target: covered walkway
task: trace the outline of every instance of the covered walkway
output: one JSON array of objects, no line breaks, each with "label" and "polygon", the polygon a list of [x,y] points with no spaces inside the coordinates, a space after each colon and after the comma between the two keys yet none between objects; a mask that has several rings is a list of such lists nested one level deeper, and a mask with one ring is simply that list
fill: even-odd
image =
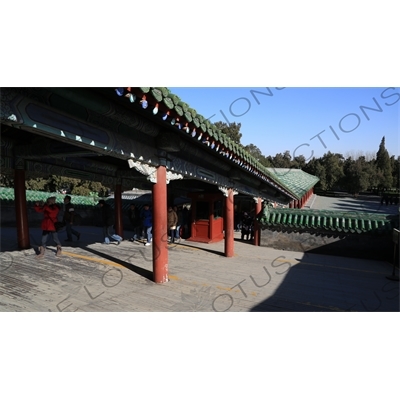
[{"label": "covered walkway", "polygon": [[[299,171],[269,171],[252,156],[166,88],[128,88],[5,88],[1,97],[2,159],[2,173],[14,180],[18,249],[29,249],[31,245],[26,209],[25,181],[29,177],[64,176],[100,182],[107,187],[113,187],[115,203],[115,232],[121,236],[123,232],[121,193],[134,187],[152,191],[153,281],[159,283],[168,282],[168,250],[162,243],[167,234],[167,205],[174,197],[185,196],[195,193],[197,214],[192,224],[193,240],[210,242],[225,239],[224,253],[226,257],[234,257],[234,196],[241,192],[254,200],[255,215],[260,212],[262,199],[285,205],[300,209],[312,194],[314,185],[319,179]],[[254,244],[259,245],[259,231],[255,231]]]}]

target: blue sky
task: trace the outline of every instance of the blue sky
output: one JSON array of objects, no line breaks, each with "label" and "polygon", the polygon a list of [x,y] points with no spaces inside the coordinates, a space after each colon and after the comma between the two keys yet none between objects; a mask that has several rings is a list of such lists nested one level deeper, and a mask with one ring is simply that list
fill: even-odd
[{"label": "blue sky", "polygon": [[[365,88],[305,88],[293,87],[279,88],[267,87],[249,88],[244,87],[234,88],[225,87],[219,88],[198,88],[169,87],[169,89],[211,122],[224,121],[241,123],[242,141],[243,146],[252,143],[259,147],[264,155],[274,155],[289,150],[292,157],[302,155],[308,160],[311,156],[320,157],[328,151],[344,154],[376,153],[383,136],[385,136],[385,145],[390,155],[399,156],[399,126],[400,92],[398,88],[379,87]],[[367,107],[383,111],[374,111],[363,107]]]}]

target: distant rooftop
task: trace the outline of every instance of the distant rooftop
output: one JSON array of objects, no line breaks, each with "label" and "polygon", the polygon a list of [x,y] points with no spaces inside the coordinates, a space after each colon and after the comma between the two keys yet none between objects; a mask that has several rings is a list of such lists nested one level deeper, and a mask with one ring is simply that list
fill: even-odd
[{"label": "distant rooftop", "polygon": [[270,175],[285,188],[292,193],[298,198],[300,198],[311,188],[319,181],[318,177],[311,175],[305,172],[300,169],[286,168],[266,168]]}]

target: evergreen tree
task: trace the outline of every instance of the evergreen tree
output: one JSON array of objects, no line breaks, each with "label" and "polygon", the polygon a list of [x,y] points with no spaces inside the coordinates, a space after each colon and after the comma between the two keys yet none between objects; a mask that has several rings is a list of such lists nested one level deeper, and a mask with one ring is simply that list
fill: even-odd
[{"label": "evergreen tree", "polygon": [[327,190],[326,171],[324,166],[321,162],[321,159],[316,159],[314,156],[307,164],[304,168],[304,171],[319,178],[319,182],[316,184],[316,188],[323,190]]},{"label": "evergreen tree", "polygon": [[380,173],[381,177],[379,184],[379,186],[383,187],[388,188],[392,187],[393,179],[392,172],[392,168],[390,159],[389,154],[385,147],[385,137],[383,137],[380,144],[379,149],[376,155],[376,165],[377,169]]},{"label": "evergreen tree", "polygon": [[48,192],[57,192],[63,189],[67,190],[67,192],[73,192],[74,187],[79,186],[81,180],[79,179],[55,175],[50,175],[47,181],[45,188]]},{"label": "evergreen tree", "polygon": [[393,179],[392,186],[398,189],[400,185],[399,186],[400,182],[400,156],[398,156],[396,160],[395,156],[392,156],[390,159],[391,162],[392,174]]},{"label": "evergreen tree", "polygon": [[9,176],[5,175],[0,175],[0,187],[14,187],[14,179]]},{"label": "evergreen tree", "polygon": [[35,178],[29,179],[25,181],[25,187],[27,190],[44,191],[47,183],[47,179],[40,177],[39,178]]},{"label": "evergreen tree", "polygon": [[72,178],[54,175],[51,175],[47,178],[35,178],[26,180],[25,185],[26,189],[31,190],[35,190],[51,192],[60,192],[63,190],[74,195],[90,196],[94,193],[100,196],[104,196],[109,189],[98,182],[94,182]]},{"label": "evergreen tree", "polygon": [[281,152],[277,154],[273,157],[268,157],[268,159],[273,167],[276,168],[289,168],[292,166],[291,159],[290,151],[286,150],[283,155]]},{"label": "evergreen tree", "polygon": [[369,188],[369,174],[368,165],[365,160],[365,157],[360,157],[356,160],[349,158],[344,162],[343,170],[344,174],[341,184],[341,188],[345,189],[350,193],[354,195],[358,194],[359,192],[364,191]]},{"label": "evergreen tree", "polygon": [[304,156],[302,155],[298,156],[296,156],[292,161],[292,167],[298,169],[304,169],[306,165],[306,160]]},{"label": "evergreen tree", "polygon": [[321,164],[325,167],[326,180],[326,184],[327,190],[331,190],[335,188],[339,188],[340,183],[344,175],[343,168],[343,155],[336,153],[335,154],[328,151],[321,159]]},{"label": "evergreen tree", "polygon": [[257,160],[260,161],[261,157],[262,157],[262,153],[260,149],[255,145],[254,144],[251,144],[244,146],[244,149],[250,154]]},{"label": "evergreen tree", "polygon": [[220,121],[217,122],[213,124],[232,140],[237,144],[240,144],[241,136],[242,138],[242,133],[240,133],[241,123],[238,123],[234,122],[229,124],[229,125],[224,122]]}]

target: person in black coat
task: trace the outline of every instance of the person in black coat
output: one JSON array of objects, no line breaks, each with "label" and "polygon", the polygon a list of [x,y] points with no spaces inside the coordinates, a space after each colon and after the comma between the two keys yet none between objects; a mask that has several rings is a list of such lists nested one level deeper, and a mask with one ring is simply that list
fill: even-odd
[{"label": "person in black coat", "polygon": [[141,212],[140,216],[143,228],[146,235],[146,241],[145,246],[150,246],[152,241],[152,210],[151,210],[149,205],[145,204]]},{"label": "person in black coat", "polygon": [[241,226],[241,240],[244,240],[244,236],[246,236],[246,240],[249,240],[249,235],[251,239],[252,233],[252,218],[247,214],[249,213],[245,212],[244,211]]}]

